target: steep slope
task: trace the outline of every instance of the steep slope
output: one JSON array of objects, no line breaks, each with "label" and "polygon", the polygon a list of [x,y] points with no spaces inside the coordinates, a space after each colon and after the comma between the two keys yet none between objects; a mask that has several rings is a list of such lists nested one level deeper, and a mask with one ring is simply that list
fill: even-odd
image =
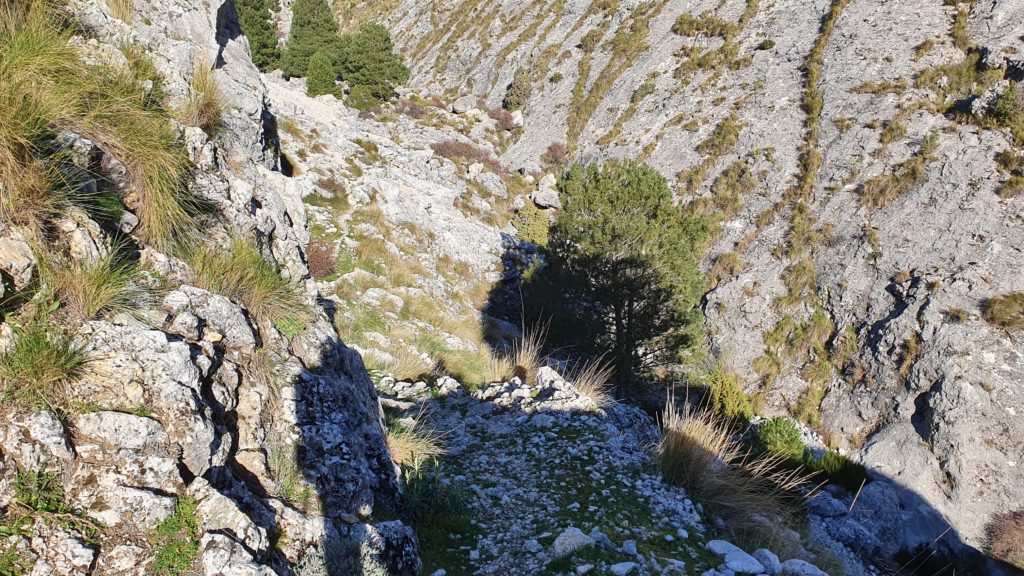
[{"label": "steep slope", "polygon": [[[1020,80],[1024,6],[1014,1],[960,4],[860,1],[812,2],[552,1],[490,2],[400,2],[384,17],[413,70],[410,87],[425,94],[471,94],[499,106],[518,70],[525,70],[533,89],[523,108],[525,131],[501,157],[509,164],[536,172],[538,159],[552,142],[565,142],[575,160],[595,160],[623,156],[645,159],[677,184],[680,197],[721,215],[721,230],[706,263],[715,280],[704,305],[712,348],[743,380],[770,413],[789,410],[820,427],[822,435],[921,497],[955,527],[966,542],[979,546],[989,517],[1024,502],[1022,348],[1021,338],[983,320],[980,312],[986,299],[1023,289],[1019,196],[1000,190],[1009,175],[997,166],[996,154],[1021,145],[989,115],[992,100]],[[908,501],[906,522],[914,544],[938,536],[945,523]]]}]

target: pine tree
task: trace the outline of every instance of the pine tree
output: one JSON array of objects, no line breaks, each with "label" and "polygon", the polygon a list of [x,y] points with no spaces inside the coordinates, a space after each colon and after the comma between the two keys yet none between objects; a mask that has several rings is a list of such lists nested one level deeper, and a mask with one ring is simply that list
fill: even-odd
[{"label": "pine tree", "polygon": [[292,7],[293,15],[291,33],[281,61],[281,68],[286,76],[301,77],[306,76],[308,63],[313,54],[322,50],[325,54],[332,55],[337,54],[339,43],[338,28],[330,8],[325,0],[296,0]]},{"label": "pine tree", "polygon": [[270,10],[278,7],[278,0],[236,0],[236,7],[240,25],[245,35],[249,39],[253,62],[259,70],[266,72],[272,70],[278,66],[280,58],[280,53],[277,46],[277,39],[276,28],[270,18]]},{"label": "pine tree", "polygon": [[705,283],[698,264],[710,231],[710,220],[690,214],[675,203],[666,180],[651,167],[628,161],[613,161],[601,167],[575,165],[560,179],[559,188],[563,208],[550,232],[548,268],[536,276],[533,285],[527,285],[525,302],[538,302],[545,310],[526,310],[528,319],[551,320],[552,338],[577,352],[605,355],[614,365],[619,396],[634,377],[649,369],[675,359],[677,353],[700,338],[700,314],[698,307]]},{"label": "pine tree", "polygon": [[409,73],[400,56],[394,53],[390,35],[386,28],[378,24],[370,24],[362,25],[359,33],[342,36],[338,61],[338,74],[352,86],[352,91],[370,95],[379,102],[391,97],[396,86],[408,80]]},{"label": "pine tree", "polygon": [[307,94],[311,97],[328,94],[333,95],[340,100],[341,94],[336,81],[337,77],[335,68],[329,56],[321,50],[314,53],[308,63],[307,88]]}]

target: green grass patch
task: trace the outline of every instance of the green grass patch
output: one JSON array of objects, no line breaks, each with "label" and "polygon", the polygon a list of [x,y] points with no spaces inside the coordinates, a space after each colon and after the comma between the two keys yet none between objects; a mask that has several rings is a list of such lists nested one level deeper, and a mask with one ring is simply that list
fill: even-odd
[{"label": "green grass patch", "polygon": [[149,538],[156,551],[149,569],[153,574],[175,576],[185,573],[193,564],[198,554],[200,531],[200,518],[197,514],[197,505],[195,501],[185,497],[179,497],[174,513],[159,524],[152,532]]}]

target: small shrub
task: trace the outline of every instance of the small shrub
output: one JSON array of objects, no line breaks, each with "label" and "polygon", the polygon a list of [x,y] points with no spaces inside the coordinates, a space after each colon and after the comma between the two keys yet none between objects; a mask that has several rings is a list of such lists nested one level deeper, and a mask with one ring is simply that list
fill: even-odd
[{"label": "small shrub", "polygon": [[198,554],[200,531],[200,519],[196,514],[197,505],[193,500],[183,497],[179,497],[174,513],[159,524],[150,535],[150,541],[156,549],[150,569],[154,574],[176,576],[185,573],[192,565]]},{"label": "small shrub", "polygon": [[564,165],[567,159],[567,150],[565,144],[560,142],[552,142],[540,158],[540,162],[543,167],[548,170],[552,170],[560,167]]},{"label": "small shrub", "polygon": [[513,120],[512,113],[503,108],[497,107],[489,110],[488,112],[489,116],[497,122],[499,129],[509,132],[512,132],[515,128]]},{"label": "small shrub", "polygon": [[431,144],[431,149],[438,155],[451,160],[463,159],[473,162],[479,162],[489,167],[491,171],[497,174],[502,174],[503,170],[499,161],[485,151],[471,144],[452,140],[446,140],[438,143]]},{"label": "small shrub", "polygon": [[798,461],[803,457],[804,447],[800,432],[790,419],[782,417],[773,417],[759,425],[755,434],[755,444],[759,450],[784,456],[793,461]]},{"label": "small shrub", "polygon": [[316,279],[321,279],[335,274],[337,270],[337,261],[335,249],[331,243],[321,240],[311,240],[306,249],[307,259],[307,265],[310,275]]},{"label": "small shrub", "polygon": [[525,205],[512,220],[512,224],[516,228],[518,238],[544,248],[548,246],[550,223],[547,211],[539,208],[532,202],[528,200]]},{"label": "small shrub", "polygon": [[731,372],[722,364],[718,364],[711,370],[706,379],[706,384],[709,394],[709,404],[715,413],[719,414],[728,419],[733,419],[737,418],[747,420],[753,416],[753,408],[740,383],[739,376]]},{"label": "small shrub", "polygon": [[1024,292],[1014,292],[990,298],[985,301],[982,306],[982,317],[992,325],[1011,331],[1015,331],[1024,328]]},{"label": "small shrub", "polygon": [[306,318],[307,311],[301,297],[288,280],[281,276],[272,264],[265,260],[256,247],[249,241],[240,237],[234,237],[227,248],[205,245],[190,248],[184,255],[193,272],[195,282],[198,287],[223,295],[245,306],[251,315],[277,324]]},{"label": "small shrub", "polygon": [[803,459],[803,465],[805,469],[823,474],[829,482],[840,485],[849,490],[856,490],[869,481],[866,468],[862,465],[852,461],[837,452],[828,450],[819,458],[815,458],[811,452],[806,453]]},{"label": "small shrub", "polygon": [[1019,568],[1024,569],[1024,509],[1014,511],[999,513],[993,516],[985,528],[986,538],[985,547],[987,552],[992,556]]},{"label": "small shrub", "polygon": [[774,48],[775,44],[774,40],[770,39],[764,39],[758,46],[758,50],[770,50]]},{"label": "small shrub", "polygon": [[561,82],[564,78],[562,73],[558,72],[555,72],[549,79],[549,81],[554,84]]},{"label": "small shrub", "polygon": [[307,69],[307,95],[313,97],[324,95],[332,95],[339,99],[341,98],[341,92],[336,82],[337,74],[330,58],[324,50],[318,50],[309,58]]},{"label": "small shrub", "polygon": [[503,108],[508,111],[520,110],[524,107],[532,92],[532,83],[528,71],[524,68],[519,68],[515,73],[512,82],[508,85],[506,93],[502,103]]},{"label": "small shrub", "polygon": [[1008,199],[1014,198],[1024,193],[1024,175],[1015,175],[1010,177],[1000,186],[998,194],[1001,198]]}]

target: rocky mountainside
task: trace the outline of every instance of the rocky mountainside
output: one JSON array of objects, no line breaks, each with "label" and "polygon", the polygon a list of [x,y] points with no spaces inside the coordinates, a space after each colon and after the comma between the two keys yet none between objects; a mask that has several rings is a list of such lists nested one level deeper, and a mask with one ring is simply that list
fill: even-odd
[{"label": "rocky mountainside", "polygon": [[[0,12],[0,55],[0,113],[44,115],[28,146],[7,135],[32,123],[0,122],[0,490],[0,576],[56,574],[249,576],[533,574],[859,575],[900,572],[937,551],[982,575],[1013,570],[977,557],[989,519],[1024,502],[1022,340],[988,320],[987,299],[1022,290],[1020,213],[1024,120],[1000,117],[1000,106],[1024,78],[1024,5],[1012,1],[962,4],[598,0],[333,2],[343,31],[374,20],[387,24],[413,75],[393,101],[363,112],[330,95],[309,98],[305,80],[257,70],[233,0],[199,4],[177,0],[17,0]],[[871,481],[795,486],[797,522],[774,524],[781,511],[744,501],[758,539],[659,470],[667,427],[635,406],[613,402],[591,373],[528,348],[531,339],[494,309],[494,293],[543,263],[548,219],[561,209],[555,179],[566,158],[585,162],[627,157],[645,160],[670,179],[679,201],[716,220],[718,231],[703,265],[712,281],[702,304],[711,357],[739,376],[761,415],[789,414],[815,462],[841,453],[869,467]],[[67,200],[21,214],[37,173],[53,178],[42,191]],[[81,96],[51,71],[103,77],[70,106],[36,106]],[[270,11],[283,43],[292,27],[291,1],[283,0]],[[58,10],[43,24],[16,15],[29,5]],[[742,459],[710,459],[708,471],[724,474]],[[161,230],[160,209],[179,217]],[[755,419],[744,435],[756,435],[767,420]]]},{"label": "rocky mountainside", "polygon": [[564,143],[575,161],[626,157],[644,159],[676,183],[679,199],[721,214],[721,227],[705,265],[716,281],[705,299],[706,326],[714,353],[739,375],[767,412],[803,414],[828,440],[924,500],[902,502],[904,528],[919,542],[932,540],[949,520],[964,541],[979,546],[987,520],[1024,502],[1022,340],[981,318],[985,300],[1023,289],[1021,200],[996,156],[1020,151],[1021,137],[992,120],[992,103],[1024,77],[1024,5],[1019,2],[788,2],[669,0],[488,2],[454,1],[366,3],[351,16],[386,20],[413,69],[409,86],[424,95],[468,95],[496,107],[514,90],[525,117],[523,133],[501,156],[508,165],[536,174],[551,143]]}]

